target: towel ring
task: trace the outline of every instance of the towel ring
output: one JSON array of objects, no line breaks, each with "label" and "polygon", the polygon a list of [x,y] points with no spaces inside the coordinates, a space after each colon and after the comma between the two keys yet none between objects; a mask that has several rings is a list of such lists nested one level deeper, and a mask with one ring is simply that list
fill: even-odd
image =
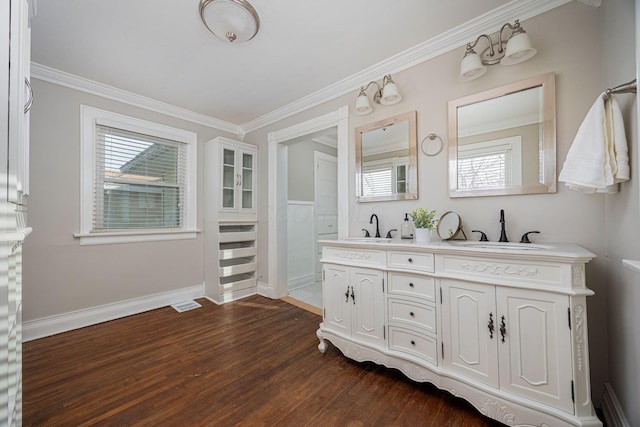
[{"label": "towel ring", "polygon": [[[439,154],[442,150],[444,146],[444,142],[442,138],[434,133],[430,133],[422,140],[421,145],[421,150],[425,155],[430,156],[435,156]],[[425,142],[428,145],[425,149]]]}]

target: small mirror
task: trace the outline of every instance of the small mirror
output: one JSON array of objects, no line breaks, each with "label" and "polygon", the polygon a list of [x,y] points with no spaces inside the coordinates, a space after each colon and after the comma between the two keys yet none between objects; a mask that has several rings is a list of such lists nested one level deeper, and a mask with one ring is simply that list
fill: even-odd
[{"label": "small mirror", "polygon": [[461,233],[466,241],[466,235],[463,230],[462,221],[459,215],[452,211],[448,211],[443,214],[438,221],[437,230],[439,237],[443,240],[449,240],[456,239]]},{"label": "small mirror", "polygon": [[556,191],[555,91],[555,73],[549,73],[449,102],[449,173],[450,197],[461,197],[520,194],[552,193]]},{"label": "small mirror", "polygon": [[356,129],[356,162],[357,200],[360,202],[415,199],[418,197],[417,169],[417,148],[416,111],[407,113],[369,124]]}]

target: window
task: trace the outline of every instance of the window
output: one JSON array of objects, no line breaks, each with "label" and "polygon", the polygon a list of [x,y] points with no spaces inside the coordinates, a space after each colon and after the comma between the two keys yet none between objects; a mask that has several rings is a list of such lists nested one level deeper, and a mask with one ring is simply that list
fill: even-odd
[{"label": "window", "polygon": [[397,193],[403,193],[409,191],[408,186],[407,177],[409,164],[407,158],[391,158],[364,162],[362,176],[362,195],[367,197],[390,196]]},{"label": "window", "polygon": [[195,237],[196,197],[196,137],[194,133],[89,107],[81,106],[82,134],[82,192],[81,233],[77,234],[83,244],[95,244],[174,239]]},{"label": "window", "polygon": [[522,184],[521,148],[521,138],[517,136],[489,141],[460,145],[458,151],[458,189],[497,188],[503,188]]}]

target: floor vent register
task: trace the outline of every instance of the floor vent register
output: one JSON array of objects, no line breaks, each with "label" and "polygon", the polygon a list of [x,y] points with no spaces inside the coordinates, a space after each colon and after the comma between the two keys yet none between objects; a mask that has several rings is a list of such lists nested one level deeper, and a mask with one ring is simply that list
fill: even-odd
[{"label": "floor vent register", "polygon": [[202,307],[201,306],[200,304],[192,300],[188,301],[174,304],[170,305],[178,312],[181,313],[190,310],[198,308]]}]

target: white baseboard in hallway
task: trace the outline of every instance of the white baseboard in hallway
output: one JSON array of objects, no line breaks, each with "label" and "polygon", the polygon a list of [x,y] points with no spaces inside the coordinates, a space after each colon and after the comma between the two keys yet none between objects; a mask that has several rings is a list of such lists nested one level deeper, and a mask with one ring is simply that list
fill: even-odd
[{"label": "white baseboard in hallway", "polygon": [[622,409],[622,407],[610,383],[606,382],[603,397],[603,411],[607,427],[630,427],[630,426]]},{"label": "white baseboard in hallway", "polygon": [[297,300],[308,304],[321,309],[323,307],[322,292],[322,283],[323,282],[319,281],[309,285],[291,290],[288,292],[288,296]]}]

